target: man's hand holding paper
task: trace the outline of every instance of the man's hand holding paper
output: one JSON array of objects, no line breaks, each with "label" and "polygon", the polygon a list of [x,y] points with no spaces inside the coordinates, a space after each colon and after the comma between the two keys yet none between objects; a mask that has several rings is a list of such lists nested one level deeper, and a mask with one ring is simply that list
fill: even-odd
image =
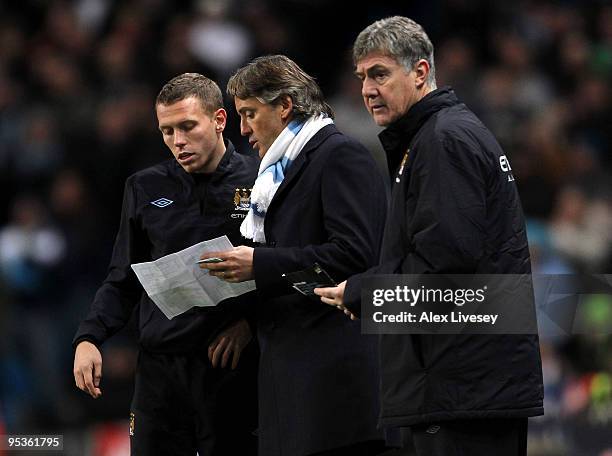
[{"label": "man's hand holding paper", "polygon": [[231,283],[238,283],[253,279],[253,248],[245,246],[240,246],[224,251],[203,253],[199,259],[204,260],[211,258],[218,258],[224,261],[219,262],[203,263],[199,263],[200,269],[208,270],[210,275]]}]

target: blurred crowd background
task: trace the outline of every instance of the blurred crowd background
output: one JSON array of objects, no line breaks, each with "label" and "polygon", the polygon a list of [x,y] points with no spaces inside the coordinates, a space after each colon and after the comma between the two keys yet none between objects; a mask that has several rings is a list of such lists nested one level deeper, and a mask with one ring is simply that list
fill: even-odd
[{"label": "blurred crowd background", "polygon": [[[379,131],[364,109],[350,59],[350,45],[360,30],[376,19],[396,14],[410,16],[425,27],[434,43],[438,86],[449,84],[496,135],[510,159],[527,217],[534,273],[612,273],[612,4],[608,1],[469,0],[389,1],[346,4],[322,0],[200,0],[177,2],[157,0],[1,0],[0,17],[0,434],[64,434],[66,455],[127,455],[127,427],[136,349],[134,324],[104,345],[103,398],[94,401],[73,386],[71,338],[105,274],[118,224],[125,178],[131,173],[169,157],[157,128],[153,104],[157,92],[168,79],[182,72],[201,72],[218,81],[223,89],[233,71],[256,55],[286,53],[317,79],[336,112],[338,127],[365,143],[384,171],[386,162],[376,136]],[[612,320],[610,297],[598,296],[589,301],[585,334],[542,336],[546,416],[532,420],[528,454],[541,456],[612,455],[612,337],[600,329]],[[243,153],[251,153],[239,130],[232,102],[228,99],[229,124],[226,134]]]}]

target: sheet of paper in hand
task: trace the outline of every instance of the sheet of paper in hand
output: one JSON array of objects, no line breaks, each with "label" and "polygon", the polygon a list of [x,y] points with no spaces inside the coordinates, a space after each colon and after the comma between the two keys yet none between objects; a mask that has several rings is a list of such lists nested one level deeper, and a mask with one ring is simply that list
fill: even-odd
[{"label": "sheet of paper in hand", "polygon": [[201,242],[176,253],[170,254],[151,262],[132,264],[131,266],[143,287],[151,299],[170,320],[195,306],[203,307],[216,305],[223,300],[240,295],[255,289],[255,281],[249,281],[238,283],[229,283],[209,275],[207,270],[200,269],[197,263],[202,253],[229,250],[234,248],[226,235],[210,240]]}]

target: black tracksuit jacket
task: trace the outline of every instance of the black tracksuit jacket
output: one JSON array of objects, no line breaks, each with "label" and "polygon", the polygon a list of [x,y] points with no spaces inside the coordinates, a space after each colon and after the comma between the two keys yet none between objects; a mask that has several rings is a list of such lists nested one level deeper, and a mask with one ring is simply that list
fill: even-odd
[{"label": "black tracksuit jacket", "polygon": [[[392,179],[392,195],[383,241],[379,266],[367,274],[530,274],[530,262],[524,218],[516,185],[506,156],[491,133],[466,106],[458,101],[451,88],[443,88],[431,92],[409,109],[408,113],[381,133],[380,138],[386,151]],[[538,337],[534,335],[382,335],[381,340],[381,424],[391,426],[403,426],[451,419],[525,417],[543,414],[543,389]],[[353,312],[359,313],[360,276],[349,279],[345,292],[345,302]],[[408,148],[410,152],[402,170],[401,163]]]},{"label": "black tracksuit jacket", "polygon": [[[230,322],[239,318],[250,310],[248,299],[235,298],[224,301],[215,307],[202,308],[196,307],[169,321],[146,294],[130,266],[134,263],[152,261],[207,239],[226,235],[234,245],[245,244],[238,229],[246,212],[235,204],[236,189],[251,189],[260,163],[257,158],[237,153],[230,141],[226,141],[226,151],[216,170],[209,175],[187,173],[173,158],[132,175],[126,180],[120,227],[116,239],[107,277],[97,292],[89,313],[80,325],[73,341],[74,346],[83,340],[88,340],[99,346],[128,322],[136,306],[139,305],[139,341],[142,348],[158,353],[185,353],[197,350],[205,350],[211,338]],[[166,205],[153,203],[162,198],[172,202]]]}]

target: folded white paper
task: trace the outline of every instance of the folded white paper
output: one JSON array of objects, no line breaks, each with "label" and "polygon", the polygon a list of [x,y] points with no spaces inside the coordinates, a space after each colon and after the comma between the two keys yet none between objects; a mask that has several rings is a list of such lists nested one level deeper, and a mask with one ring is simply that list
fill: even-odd
[{"label": "folded white paper", "polygon": [[132,264],[131,266],[149,297],[160,309],[169,320],[196,306],[201,307],[214,306],[225,299],[243,294],[255,289],[255,282],[229,283],[209,275],[207,270],[200,269],[197,263],[203,253],[225,251],[234,248],[226,235],[217,238],[201,242],[176,253],[170,254],[151,262]]}]

